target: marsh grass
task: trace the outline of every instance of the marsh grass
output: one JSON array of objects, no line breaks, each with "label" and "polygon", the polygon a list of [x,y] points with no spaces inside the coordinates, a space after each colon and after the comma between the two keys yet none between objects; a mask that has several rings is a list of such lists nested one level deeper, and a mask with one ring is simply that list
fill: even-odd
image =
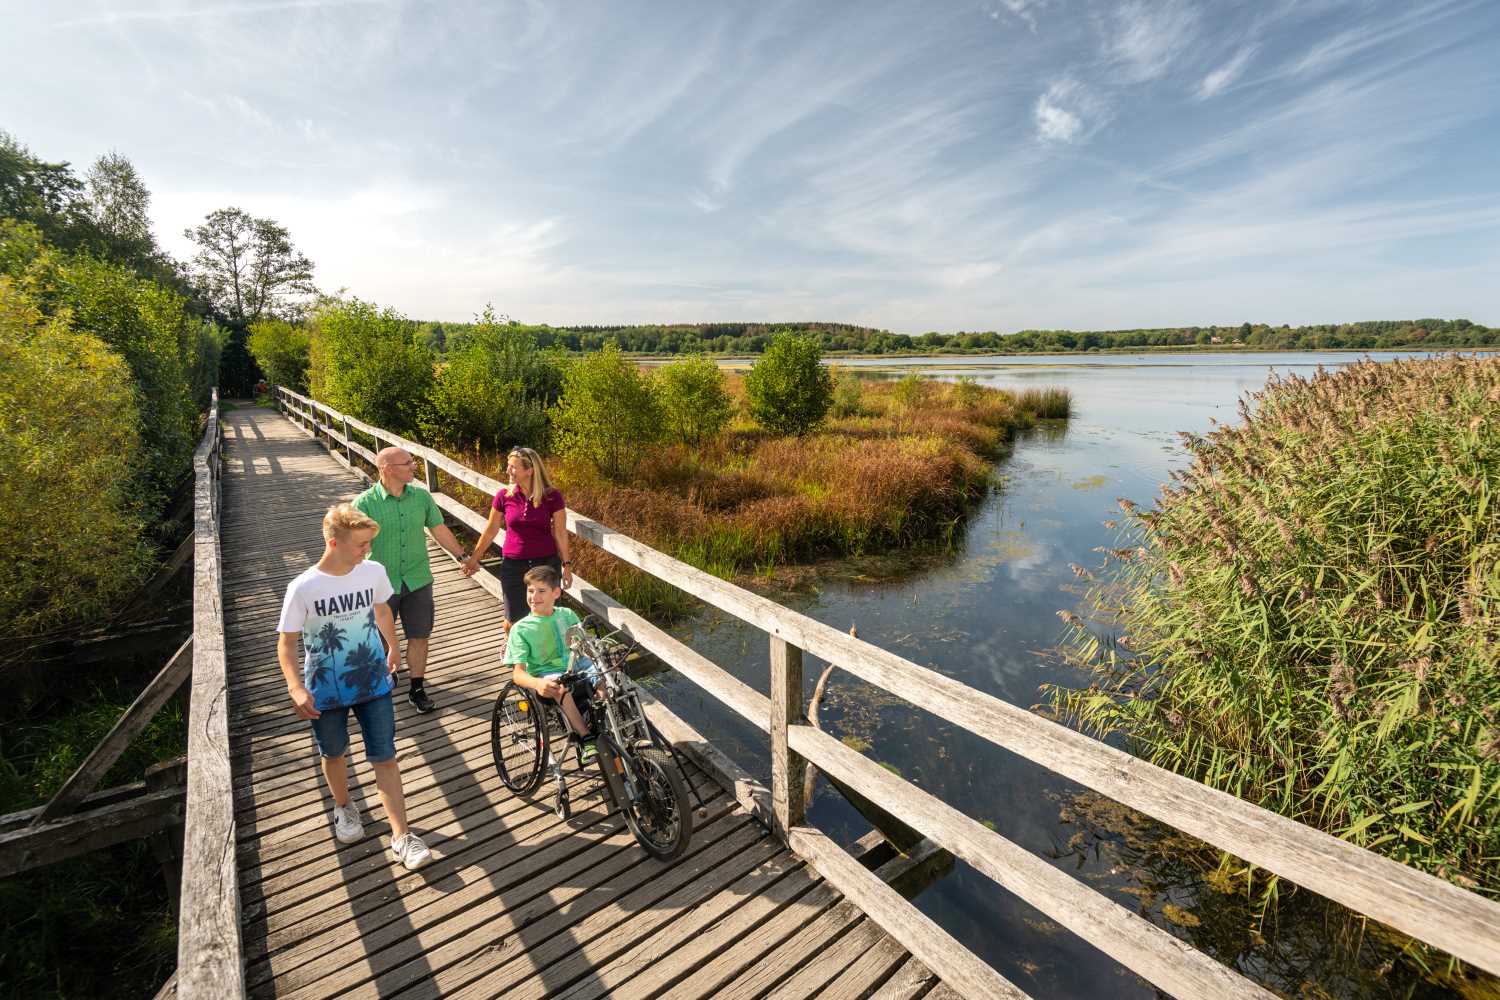
[{"label": "marsh grass", "polygon": [[1066,419],[1072,417],[1072,399],[1069,390],[1059,387],[1046,387],[1044,388],[1028,388],[1021,391],[1018,398],[1018,404],[1024,409],[1035,414],[1039,419]]},{"label": "marsh grass", "polygon": [[[607,482],[583,462],[547,460],[571,508],[722,578],[766,576],[779,567],[833,556],[858,555],[954,536],[955,526],[990,486],[993,463],[1004,454],[1016,429],[1033,424],[1037,415],[1013,393],[971,386],[955,392],[936,383],[863,383],[855,412],[827,420],[820,429],[802,437],[773,435],[740,414],[721,437],[696,448],[673,445],[652,448],[626,484]],[[578,572],[642,613],[671,617],[689,607],[691,599],[587,544],[576,543],[573,561]],[[474,455],[468,461],[493,475],[497,456]],[[744,400],[743,378],[731,377],[726,387],[735,400]],[[489,501],[473,491],[465,500],[478,509]]]},{"label": "marsh grass", "polygon": [[[1066,655],[1093,672],[1088,689],[1051,688],[1052,710],[1097,735],[1123,734],[1137,754],[1159,764],[1492,898],[1500,898],[1500,623],[1500,519],[1494,495],[1500,480],[1500,360],[1451,357],[1380,364],[1365,362],[1311,378],[1279,377],[1241,402],[1241,423],[1183,438],[1192,459],[1148,511],[1124,500],[1127,539],[1105,557],[1115,568],[1091,594],[1089,621],[1062,611],[1071,628]],[[1265,908],[1276,901],[1275,879],[1259,882]]]}]

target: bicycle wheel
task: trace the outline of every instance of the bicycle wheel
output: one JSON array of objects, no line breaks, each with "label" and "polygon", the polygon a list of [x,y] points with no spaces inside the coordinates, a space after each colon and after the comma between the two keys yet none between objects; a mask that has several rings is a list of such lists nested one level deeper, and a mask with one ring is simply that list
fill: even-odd
[{"label": "bicycle wheel", "polygon": [[516,794],[526,795],[534,791],[541,780],[549,746],[549,738],[542,720],[542,707],[529,692],[512,682],[506,684],[495,703],[491,723],[491,746],[496,768],[505,785]]},{"label": "bicycle wheel", "polygon": [[628,826],[639,843],[652,856],[665,861],[677,858],[685,851],[692,833],[693,821],[685,782],[669,755],[654,747],[641,747],[629,752],[635,763],[640,785],[639,801],[624,804],[623,813]]}]

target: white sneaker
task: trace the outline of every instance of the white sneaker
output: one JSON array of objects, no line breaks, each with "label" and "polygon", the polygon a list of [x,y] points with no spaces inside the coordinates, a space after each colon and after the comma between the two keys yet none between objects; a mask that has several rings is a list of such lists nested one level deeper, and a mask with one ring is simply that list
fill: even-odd
[{"label": "white sneaker", "polygon": [[338,841],[345,844],[353,843],[363,838],[363,830],[358,806],[351,800],[346,806],[334,806],[333,812],[335,835]]},{"label": "white sneaker", "polygon": [[393,838],[390,843],[390,849],[408,870],[415,870],[428,862],[432,856],[430,850],[425,844],[414,832],[409,832],[401,837]]}]

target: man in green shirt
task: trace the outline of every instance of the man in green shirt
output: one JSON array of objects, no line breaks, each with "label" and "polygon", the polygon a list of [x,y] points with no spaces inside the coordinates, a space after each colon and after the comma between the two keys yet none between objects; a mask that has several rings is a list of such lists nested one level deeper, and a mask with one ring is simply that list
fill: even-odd
[{"label": "man in green shirt", "polygon": [[[372,543],[370,558],[385,568],[394,593],[388,602],[395,617],[401,622],[407,641],[406,661],[410,671],[409,701],[420,712],[429,712],[435,706],[425,690],[424,675],[434,618],[433,581],[424,529],[429,529],[440,546],[465,564],[468,558],[464,549],[444,523],[441,511],[427,489],[414,485],[415,463],[410,453],[398,447],[388,447],[375,455],[379,481],[354,500],[353,506],[381,525]],[[472,575],[473,570],[465,568],[465,575]]]}]

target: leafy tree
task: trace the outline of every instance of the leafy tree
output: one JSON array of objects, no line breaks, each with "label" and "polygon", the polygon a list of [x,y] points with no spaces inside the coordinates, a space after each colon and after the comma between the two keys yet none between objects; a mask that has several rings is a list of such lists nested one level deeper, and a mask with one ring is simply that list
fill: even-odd
[{"label": "leafy tree", "polygon": [[697,446],[715,438],[722,432],[734,415],[735,405],[725,387],[723,374],[713,361],[701,355],[673,362],[656,370],[652,380],[656,398],[667,435],[684,444]]},{"label": "leafy tree", "polygon": [[662,432],[661,416],[646,376],[611,343],[602,350],[572,363],[566,371],[561,398],[551,415],[558,449],[562,454],[589,460],[604,476],[617,481],[626,477],[637,465],[643,448],[659,440]]},{"label": "leafy tree", "polygon": [[310,348],[310,337],[306,328],[278,319],[264,319],[250,324],[247,345],[249,351],[269,381],[275,385],[281,385],[301,393],[306,393]]},{"label": "leafy tree", "polygon": [[415,342],[415,324],[392,309],[383,309],[355,298],[328,301],[313,317],[308,381],[314,396],[331,406],[376,425],[401,433],[416,432],[434,381],[432,357],[424,345]]},{"label": "leafy tree", "polygon": [[306,256],[294,249],[287,230],[270,219],[253,217],[235,206],[211,212],[200,226],[184,230],[184,235],[200,247],[191,266],[217,309],[233,323],[242,327],[260,318],[286,314],[292,297],[314,294],[312,279],[314,265]]},{"label": "leafy tree", "polygon": [[745,378],[752,418],[775,433],[804,435],[823,421],[832,403],[832,375],[821,363],[821,349],[816,339],[783,332],[774,338],[770,346]]},{"label": "leafy tree", "polygon": [[476,446],[497,451],[519,444],[545,449],[549,428],[547,411],[558,399],[562,386],[562,363],[556,355],[541,351],[526,328],[499,320],[488,306],[454,349],[436,376],[430,398],[430,409],[423,419],[423,430],[429,439],[457,447]]},{"label": "leafy tree", "polygon": [[136,503],[131,470],[140,453],[139,420],[129,366],[98,338],[72,329],[64,314],[46,318],[38,297],[23,290],[12,278],[0,275],[0,413],[0,452],[6,456],[7,474],[0,477],[0,546],[12,562],[0,585],[0,618],[9,634],[39,633],[102,611],[138,584],[148,562],[140,509]]},{"label": "leafy tree", "polygon": [[149,212],[150,194],[130,160],[114,151],[96,160],[86,176],[88,211],[101,238],[108,245],[112,259],[127,261],[140,261],[157,257],[158,251],[150,226]]},{"label": "leafy tree", "polygon": [[837,417],[849,417],[859,415],[863,410],[863,386],[857,375],[846,367],[835,367],[829,371],[833,382],[831,410],[832,414]]},{"label": "leafy tree", "polygon": [[89,221],[83,194],[83,185],[73,174],[66,162],[50,163],[39,159],[7,132],[0,131],[0,216],[33,224],[47,241],[66,248],[75,247],[89,235]]},{"label": "leafy tree", "polygon": [[211,321],[199,320],[196,336],[196,347],[192,355],[189,376],[193,401],[200,410],[207,410],[211,401],[211,391],[220,382],[220,365],[226,344],[227,330]]}]

